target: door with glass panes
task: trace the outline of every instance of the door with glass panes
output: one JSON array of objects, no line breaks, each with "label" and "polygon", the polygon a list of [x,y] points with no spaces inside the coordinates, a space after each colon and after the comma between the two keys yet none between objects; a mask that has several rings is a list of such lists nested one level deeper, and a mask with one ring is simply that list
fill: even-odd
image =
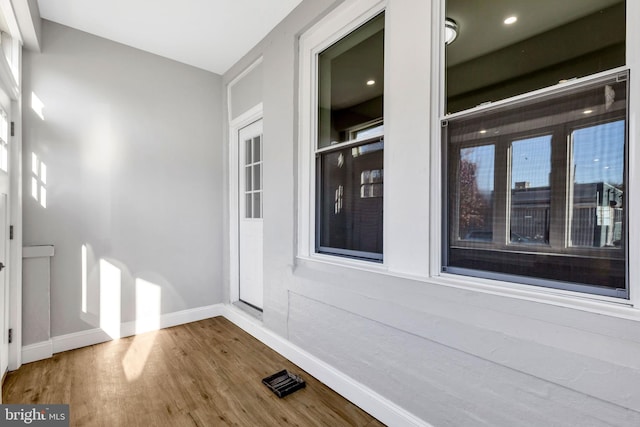
[{"label": "door with glass panes", "polygon": [[263,204],[263,170],[263,150],[262,119],[261,119],[239,130],[239,195],[239,288],[239,300],[261,310],[263,306]]}]

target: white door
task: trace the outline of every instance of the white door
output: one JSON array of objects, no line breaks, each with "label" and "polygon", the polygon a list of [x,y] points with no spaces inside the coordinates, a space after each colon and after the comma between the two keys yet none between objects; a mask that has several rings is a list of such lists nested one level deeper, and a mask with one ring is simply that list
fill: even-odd
[{"label": "white door", "polygon": [[239,299],[244,302],[262,310],[263,306],[263,217],[262,212],[263,196],[263,152],[262,119],[261,119],[239,130],[239,184],[238,188],[239,216]]},{"label": "white door", "polygon": [[7,194],[0,194],[0,336],[2,340],[0,347],[0,381],[8,367],[9,344],[8,341],[8,304],[9,298],[8,287],[6,277],[6,266],[8,262],[6,255],[7,233],[8,229],[7,218]]}]

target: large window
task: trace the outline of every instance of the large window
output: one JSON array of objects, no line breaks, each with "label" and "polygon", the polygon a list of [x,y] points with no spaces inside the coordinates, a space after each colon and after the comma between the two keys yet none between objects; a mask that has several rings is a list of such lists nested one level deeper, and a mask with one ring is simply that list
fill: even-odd
[{"label": "large window", "polygon": [[544,0],[537,2],[504,1],[487,4],[462,0],[445,0],[448,35],[458,32],[445,43],[445,70],[443,132],[443,180],[446,184],[444,212],[443,270],[448,272],[617,297],[628,298],[627,178],[629,72],[623,69],[626,63],[626,2],[622,0],[598,0],[567,2]]},{"label": "large window", "polygon": [[624,72],[573,87],[464,115],[444,122],[445,151],[448,156],[446,167],[447,195],[446,213],[447,235],[444,269],[452,272],[568,289],[577,289],[600,294],[623,297],[628,295],[626,264],[627,257],[626,176],[628,73]]},{"label": "large window", "polygon": [[317,199],[316,204],[316,252],[381,261],[383,244],[383,195],[384,175],[383,154],[384,150],[383,115],[384,59],[384,13],[382,13],[318,54],[317,124],[316,167]]}]

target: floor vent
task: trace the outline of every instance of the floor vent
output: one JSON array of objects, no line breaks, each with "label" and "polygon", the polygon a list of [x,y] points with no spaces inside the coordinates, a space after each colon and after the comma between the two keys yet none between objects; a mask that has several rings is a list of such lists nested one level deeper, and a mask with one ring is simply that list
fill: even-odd
[{"label": "floor vent", "polygon": [[262,382],[278,396],[281,398],[294,392],[306,386],[305,381],[298,376],[291,373],[286,370],[282,370],[262,380]]}]

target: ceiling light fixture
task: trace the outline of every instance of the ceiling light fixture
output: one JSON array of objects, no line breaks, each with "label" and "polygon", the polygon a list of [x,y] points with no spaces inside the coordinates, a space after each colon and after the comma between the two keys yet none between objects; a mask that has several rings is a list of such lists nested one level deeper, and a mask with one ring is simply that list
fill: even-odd
[{"label": "ceiling light fixture", "polygon": [[375,84],[376,83],[375,80],[371,79],[369,80],[365,83],[369,86],[371,86]]},{"label": "ceiling light fixture", "polygon": [[509,25],[511,25],[517,22],[518,18],[515,16],[510,16],[504,20],[504,24]]},{"label": "ceiling light fixture", "polygon": [[453,20],[449,18],[445,18],[445,45],[449,45],[450,44],[457,38],[458,34],[458,27],[457,23]]}]

